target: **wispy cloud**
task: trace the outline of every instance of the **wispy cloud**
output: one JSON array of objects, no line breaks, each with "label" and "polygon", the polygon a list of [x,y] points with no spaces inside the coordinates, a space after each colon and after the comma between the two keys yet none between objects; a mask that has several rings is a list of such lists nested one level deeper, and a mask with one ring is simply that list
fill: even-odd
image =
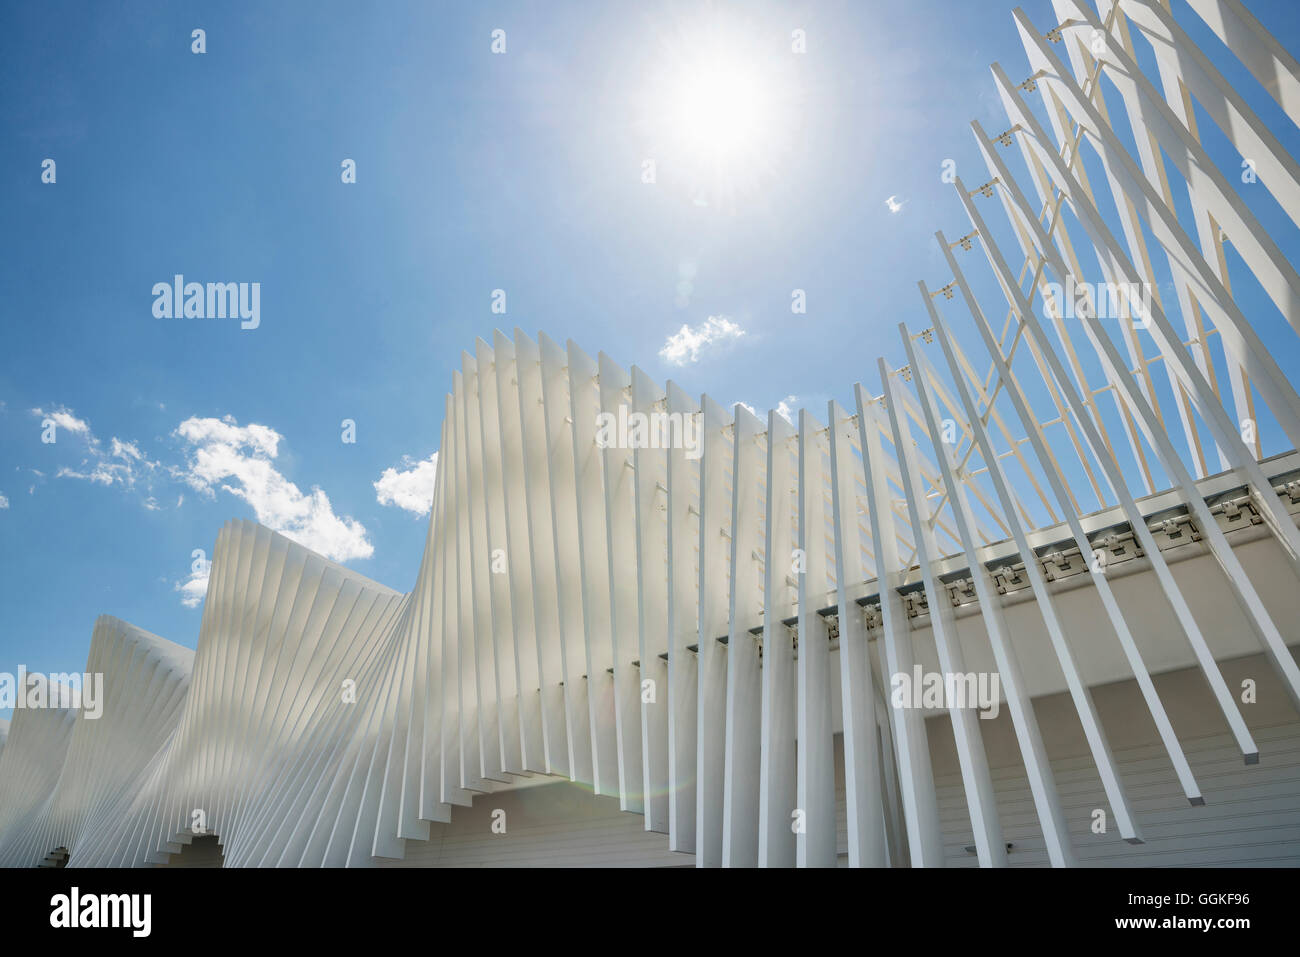
[{"label": "wispy cloud", "polygon": [[896,195],[892,195],[885,200],[885,204],[891,214],[898,214],[902,209],[907,201]]},{"label": "wispy cloud", "polygon": [[3,493],[0,493],[0,510],[9,509],[10,505],[9,500]]},{"label": "wispy cloud", "polygon": [[396,467],[388,467],[373,485],[377,494],[377,500],[380,505],[395,506],[408,511],[417,516],[427,516],[431,510],[436,478],[438,454],[435,450],[427,459],[417,461],[408,455],[401,458],[401,471]]},{"label": "wispy cloud", "polygon": [[142,453],[136,443],[112,437],[106,451],[86,420],[77,417],[69,408],[62,407],[48,412],[40,408],[30,409],[31,414],[36,417],[55,426],[53,437],[56,445],[61,431],[78,438],[84,445],[84,455],[78,467],[60,466],[56,472],[56,477],[78,479],[108,486],[118,485],[127,488],[134,488],[138,480],[151,478],[161,464]]},{"label": "wispy cloud", "polygon": [[[174,434],[183,441],[183,463],[170,465],[154,459],[136,442],[114,436],[105,444],[96,437],[89,423],[64,406],[52,410],[30,409],[32,415],[55,426],[56,444],[66,434],[76,438],[75,448],[82,456],[80,465],[58,467],[54,477],[78,479],[109,487],[115,486],[136,491],[145,510],[161,511],[160,496],[170,496],[169,482],[180,482],[211,500],[222,490],[250,504],[259,523],[337,562],[373,556],[373,547],[361,522],[336,514],[326,492],[315,486],[305,493],[274,466],[283,437],[271,427],[255,423],[240,426],[233,417],[215,418],[192,417],[180,423]],[[187,580],[174,583],[186,606],[197,607],[206,591],[208,571],[196,568]],[[408,508],[419,491],[413,477],[395,477],[395,503]],[[176,498],[174,507],[179,508],[186,498],[182,492]],[[432,475],[433,462],[417,464],[415,471],[426,465]],[[8,508],[8,500],[0,495],[0,508]],[[30,469],[35,476],[42,477],[40,470]]]},{"label": "wispy cloud", "polygon": [[745,333],[736,323],[723,316],[709,316],[705,321],[693,328],[684,324],[677,333],[669,337],[660,351],[659,355],[671,364],[682,366],[697,361],[703,348],[712,344],[741,338]]},{"label": "wispy cloud", "polygon": [[270,427],[254,423],[240,427],[231,415],[221,419],[191,417],[180,424],[175,433],[188,445],[186,466],[173,469],[173,474],[205,497],[214,498],[217,488],[242,499],[253,508],[258,522],[336,562],[369,557],[374,553],[363,524],[349,517],[336,515],[326,493],[316,485],[306,494],[277,470],[274,464],[282,437]]}]

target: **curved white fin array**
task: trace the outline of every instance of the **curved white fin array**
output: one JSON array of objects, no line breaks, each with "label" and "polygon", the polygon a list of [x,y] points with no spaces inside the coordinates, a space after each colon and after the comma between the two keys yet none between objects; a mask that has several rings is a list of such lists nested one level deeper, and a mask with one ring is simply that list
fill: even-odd
[{"label": "curved white fin array", "polygon": [[[230,866],[344,866],[397,857],[479,794],[535,774],[558,775],[613,798],[701,865],[834,866],[843,847],[851,865],[939,865],[945,857],[926,720],[950,720],[974,852],[984,867],[1009,863],[978,711],[968,699],[925,708],[891,706],[893,679],[925,664],[950,674],[997,674],[1049,862],[1072,865],[1085,824],[1067,816],[1032,699],[1067,692],[1119,834],[1141,844],[1142,820],[1114,759],[1092,687],[1133,678],[1182,793],[1193,806],[1206,801],[1152,674],[1196,666],[1247,765],[1260,751],[1218,663],[1260,649],[1300,711],[1300,671],[1293,655],[1300,560],[1300,455],[1263,456],[1261,415],[1294,447],[1300,439],[1300,401],[1266,337],[1300,327],[1300,277],[1278,244],[1202,146],[1191,104],[1198,103],[1288,218],[1300,225],[1300,167],[1159,0],[1053,0],[1060,23],[1045,33],[1014,13],[1033,73],[1019,85],[993,66],[1009,129],[994,136],[971,124],[988,172],[953,182],[969,225],[936,236],[950,277],[935,291],[919,283],[925,331],[900,330],[907,366],[877,365],[880,392],[855,385],[853,407],[761,420],[547,337],[497,331],[463,356],[446,403],[431,523],[414,590],[402,596],[245,520],[228,523],[219,534],[196,653],[108,617],[96,622],[87,670],[105,675],[102,718],[60,709],[20,709],[0,744],[0,865],[35,865],[65,847],[72,867],[161,863],[197,834],[219,834]],[[1189,2],[1295,122],[1300,67],[1234,0]],[[1230,268],[1249,272],[1278,315],[1249,320],[1233,295]],[[1149,43],[1159,75],[1148,79],[1138,65],[1138,44]],[[1212,555],[1210,577],[1182,562]]]}]

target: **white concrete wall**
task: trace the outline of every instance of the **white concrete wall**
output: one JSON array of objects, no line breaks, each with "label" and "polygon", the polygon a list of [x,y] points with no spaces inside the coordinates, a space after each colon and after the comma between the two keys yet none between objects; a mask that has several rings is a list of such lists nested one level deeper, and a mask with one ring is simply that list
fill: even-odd
[{"label": "white concrete wall", "polygon": [[[1082,866],[1300,866],[1300,730],[1274,672],[1258,654],[1222,663],[1230,687],[1239,689],[1244,678],[1256,680],[1257,702],[1244,710],[1262,751],[1259,765],[1244,765],[1197,670],[1185,669],[1155,679],[1205,794],[1206,805],[1193,808],[1183,795],[1134,681],[1123,681],[1093,689],[1145,839],[1142,845],[1125,844],[1111,825],[1103,836],[1090,831],[1093,809],[1108,807],[1068,695],[1051,695],[1034,700],[1079,861]],[[693,866],[695,855],[670,852],[666,835],[645,831],[642,815],[619,811],[617,798],[601,797],[564,780],[475,796],[473,808],[459,808],[449,824],[433,826],[429,842],[407,841],[405,861],[381,860],[377,865],[402,867],[585,866]],[[1046,866],[1047,859],[1007,711],[997,718],[978,722],[993,773],[999,818],[1011,850],[1011,866]],[[972,840],[949,719],[939,715],[927,721],[948,866],[977,866],[976,857],[964,849]],[[847,865],[842,739],[835,737],[839,861]],[[505,810],[506,834],[492,833],[492,811]]]},{"label": "white concrete wall", "polygon": [[[576,867],[580,866],[623,867],[694,866],[694,855],[669,851],[667,835],[644,831],[645,818],[639,814],[620,811],[617,797],[600,797],[565,780],[475,797],[473,808],[457,808],[451,824],[432,825],[430,841],[407,841],[405,860],[378,860],[377,866],[406,867]],[[492,832],[492,811],[505,810],[505,835]]]}]

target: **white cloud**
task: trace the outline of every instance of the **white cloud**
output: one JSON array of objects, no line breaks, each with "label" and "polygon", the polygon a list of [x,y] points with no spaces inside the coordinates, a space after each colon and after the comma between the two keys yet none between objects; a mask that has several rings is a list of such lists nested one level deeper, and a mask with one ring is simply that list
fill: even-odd
[{"label": "white cloud", "polygon": [[108,486],[117,485],[133,489],[139,479],[148,477],[160,465],[143,454],[135,443],[111,437],[107,453],[86,420],[76,417],[72,410],[61,407],[49,413],[37,407],[30,410],[32,415],[44,421],[48,419],[57,427],[53,437],[57,446],[59,430],[81,437],[85,445],[85,455],[77,467],[60,466],[56,471],[55,477],[78,479]]},{"label": "white cloud", "polygon": [[[78,465],[58,467],[55,477],[79,479],[108,487],[116,485],[137,491],[145,510],[162,510],[156,479],[168,477],[184,483],[209,499],[215,498],[218,488],[246,501],[253,508],[258,522],[337,562],[369,557],[374,553],[363,524],[349,517],[336,515],[326,493],[315,485],[305,494],[273,466],[282,436],[269,427],[254,423],[241,427],[230,415],[222,419],[192,417],[180,423],[175,433],[185,444],[185,462],[167,466],[149,457],[136,442],[111,437],[106,449],[87,423],[65,407],[48,412],[39,408],[29,410],[40,419],[50,418],[61,431],[78,437],[85,454]],[[198,605],[206,587],[206,572],[176,585],[187,605]],[[185,495],[179,494],[174,507],[182,506]]]},{"label": "white cloud", "polygon": [[110,450],[110,455],[114,457],[138,461],[143,461],[144,457],[134,443],[124,442],[115,437],[111,439]]},{"label": "white cloud", "polygon": [[62,478],[64,477],[80,479],[106,485],[112,485],[114,481],[114,473],[108,469],[98,466],[86,471],[79,471],[65,467],[60,467],[56,472],[56,477]]},{"label": "white cloud", "polygon": [[211,561],[204,559],[196,561],[189,578],[183,582],[176,582],[173,589],[181,593],[181,601],[184,606],[191,608],[195,608],[199,606],[205,597],[208,586],[211,566]]},{"label": "white cloud", "polygon": [[417,462],[409,456],[402,456],[400,472],[395,466],[385,469],[380,478],[373,483],[380,505],[394,505],[418,516],[428,515],[431,509],[435,486],[438,453],[434,451],[429,458]]},{"label": "white cloud", "polygon": [[794,421],[793,416],[797,408],[794,404],[799,400],[796,395],[791,394],[787,396],[779,402],[776,408],[777,413],[793,424]]},{"label": "white cloud", "polygon": [[885,204],[891,214],[898,214],[906,204],[906,200],[901,199],[896,195],[892,195],[885,200]]},{"label": "white cloud", "polygon": [[208,499],[215,497],[216,487],[246,501],[254,510],[258,522],[330,559],[341,562],[374,554],[363,524],[349,517],[336,515],[325,492],[314,485],[306,495],[275,468],[273,463],[282,437],[271,428],[254,423],[241,427],[231,415],[220,419],[191,417],[180,424],[175,433],[190,446],[187,464],[172,473]]},{"label": "white cloud", "polygon": [[[796,404],[798,397],[794,395],[788,395],[779,402],[775,409],[777,413],[788,421],[794,424],[794,414],[797,410]],[[747,403],[739,401],[733,404],[743,407],[761,420],[766,421],[767,412],[760,414],[755,407]]]},{"label": "white cloud", "polygon": [[7,509],[11,506],[8,499],[3,493],[0,493],[0,510]]},{"label": "white cloud", "polygon": [[76,434],[89,434],[89,425],[83,420],[76,418],[70,410],[62,407],[48,413],[39,408],[35,408],[30,410],[33,415],[43,420],[49,418],[60,429]]},{"label": "white cloud", "polygon": [[705,321],[694,328],[684,324],[677,333],[669,337],[659,354],[669,363],[680,366],[697,361],[702,348],[713,343],[737,339],[744,335],[744,331],[734,322],[722,316],[709,316]]}]

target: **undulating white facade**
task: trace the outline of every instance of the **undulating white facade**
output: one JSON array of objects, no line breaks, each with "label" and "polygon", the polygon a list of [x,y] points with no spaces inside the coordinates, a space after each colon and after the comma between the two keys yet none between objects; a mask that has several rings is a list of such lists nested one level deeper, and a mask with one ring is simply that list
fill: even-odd
[{"label": "undulating white facade", "polygon": [[[1300,448],[1300,396],[1269,344],[1300,331],[1300,274],[1243,198],[1242,188],[1262,190],[1300,230],[1300,166],[1159,0],[1054,0],[1057,23],[1036,25],[1014,12],[1029,64],[1023,78],[992,67],[1006,129],[970,124],[985,167],[952,177],[964,218],[935,233],[945,272],[919,284],[916,311],[897,327],[907,364],[895,369],[867,354],[850,406],[761,419],[545,337],[498,331],[463,356],[446,403],[430,529],[413,590],[401,595],[248,521],[230,521],[218,535],[198,646],[193,652],[110,617],[96,622],[86,670],[106,675],[103,717],[56,709],[18,710],[0,746],[0,865],[35,866],[65,848],[70,866],[164,864],[197,836],[218,834],[227,866],[640,863],[748,866],[1300,863],[1300,453],[1264,455],[1263,426]],[[1174,0],[1195,12],[1300,127],[1300,65],[1236,0]],[[923,672],[997,676],[999,718],[962,704],[894,707],[893,678]],[[1210,159],[1193,104],[1249,164],[1250,180]],[[1244,315],[1233,283],[1257,285],[1277,315]]]}]

